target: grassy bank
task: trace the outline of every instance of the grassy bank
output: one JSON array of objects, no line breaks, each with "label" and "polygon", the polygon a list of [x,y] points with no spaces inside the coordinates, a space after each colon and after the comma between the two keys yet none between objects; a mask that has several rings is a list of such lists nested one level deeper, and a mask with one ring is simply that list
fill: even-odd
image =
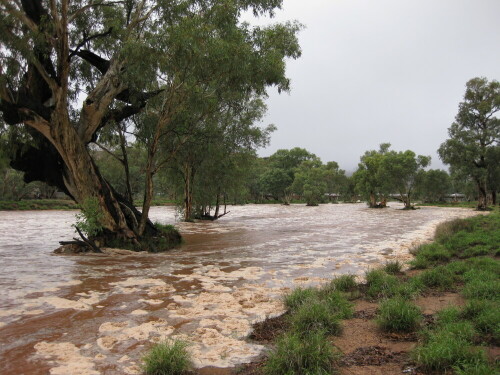
[{"label": "grassy bank", "polygon": [[[385,352],[386,365],[396,358],[400,369],[388,368],[383,373],[400,373],[406,369],[406,373],[441,374],[499,374],[498,352],[500,340],[500,215],[498,211],[486,216],[480,216],[464,220],[456,220],[440,225],[436,231],[434,243],[421,246],[414,250],[415,258],[410,264],[413,270],[405,273],[400,272],[402,265],[396,262],[389,263],[382,269],[370,270],[366,275],[366,284],[356,284],[351,276],[342,276],[321,289],[297,289],[285,298],[285,302],[290,312],[290,330],[280,337],[262,367],[254,374],[330,374],[335,371],[345,371],[350,357],[364,351],[367,358],[355,360],[351,367],[371,371],[365,361],[382,349],[372,346],[358,346],[358,351],[342,352],[342,347],[353,348],[344,342],[357,339],[346,337],[335,339],[343,328],[355,324],[369,328],[376,325],[380,343],[389,336],[392,341],[401,340],[412,343],[412,348],[404,352]],[[290,362],[286,357],[294,346],[293,336],[305,332],[309,335],[321,336],[324,343],[333,341],[329,351],[313,352],[308,349],[310,345],[317,346],[316,340],[303,339],[301,351],[310,354],[310,358],[302,358],[300,364]],[[355,306],[371,303],[374,314],[365,322],[359,319],[350,319],[348,307],[349,300]],[[443,296],[459,303],[444,306],[432,314],[424,314],[435,297],[444,300]],[[309,319],[317,323],[301,326],[294,322]],[[333,305],[327,295],[336,295]],[[330,328],[332,319],[336,321],[335,330]],[[363,316],[363,310],[356,310],[357,314]],[[322,367],[312,369],[311,364]],[[324,310],[329,313],[318,314]]]},{"label": "grassy bank", "polygon": [[0,201],[0,210],[8,211],[17,210],[72,210],[79,209],[79,207],[76,203],[71,200],[59,199],[35,199],[31,200],[9,201]]},{"label": "grassy bank", "polygon": [[417,203],[416,206],[430,206],[441,207],[462,208],[473,208],[473,209],[477,207],[477,201],[465,202],[466,201],[462,202],[444,202],[424,203]]}]

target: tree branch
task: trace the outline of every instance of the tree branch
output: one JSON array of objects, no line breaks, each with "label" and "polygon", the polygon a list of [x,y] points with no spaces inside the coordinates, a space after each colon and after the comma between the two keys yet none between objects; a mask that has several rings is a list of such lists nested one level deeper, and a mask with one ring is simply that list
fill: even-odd
[{"label": "tree branch", "polygon": [[[100,37],[104,37],[112,33],[113,27],[110,27],[107,31],[89,36],[90,37],[84,37],[84,39],[80,42],[78,44],[74,50],[70,50],[71,52],[69,56],[68,57],[68,61],[79,52],[80,48],[84,46],[87,43],[92,40]],[[87,51],[90,53],[92,52]]]},{"label": "tree branch", "polygon": [[4,5],[8,12],[10,14],[16,18],[26,26],[33,32],[35,32],[35,33],[39,31],[38,26],[33,20],[27,17],[24,13],[12,6],[11,5],[10,0],[0,0],[0,2]]},{"label": "tree branch", "polygon": [[95,2],[88,4],[85,6],[76,10],[75,12],[71,14],[68,21],[69,23],[73,22],[76,17],[83,12],[93,7],[102,6],[113,6],[117,4],[124,4],[124,1],[114,1],[105,3],[104,0],[96,2]]}]

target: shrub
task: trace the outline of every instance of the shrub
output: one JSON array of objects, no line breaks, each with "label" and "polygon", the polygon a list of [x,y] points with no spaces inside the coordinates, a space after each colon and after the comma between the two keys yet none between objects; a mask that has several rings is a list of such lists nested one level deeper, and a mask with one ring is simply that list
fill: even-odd
[{"label": "shrub", "polygon": [[284,301],[285,307],[290,310],[293,311],[299,308],[303,304],[307,301],[312,301],[318,299],[318,291],[312,288],[297,288],[290,293],[284,296]]},{"label": "shrub", "polygon": [[103,229],[101,222],[102,222],[104,216],[101,209],[98,199],[94,197],[85,199],[81,207],[81,212],[75,215],[76,222],[73,227],[77,228],[83,232],[86,236],[91,238],[94,237],[102,231]]},{"label": "shrub", "polygon": [[336,335],[341,334],[341,324],[338,316],[331,313],[327,305],[318,301],[316,301],[311,304],[304,304],[297,309],[290,319],[292,329],[297,333],[304,336],[313,331],[321,331],[327,334]]},{"label": "shrub", "polygon": [[398,279],[394,275],[389,275],[382,270],[371,270],[366,273],[367,289],[366,293],[368,297],[374,299],[391,297],[396,293],[396,289],[399,283]]},{"label": "shrub", "polygon": [[144,372],[148,375],[181,375],[186,373],[192,367],[190,357],[186,349],[188,345],[187,343],[180,341],[173,341],[169,340],[164,342],[154,345],[150,350],[143,358],[144,363],[143,368]]},{"label": "shrub", "polygon": [[391,261],[386,263],[384,267],[384,271],[389,274],[393,274],[392,275],[401,273],[401,272],[403,265],[402,263],[396,260],[397,261]]},{"label": "shrub", "polygon": [[286,334],[279,339],[276,344],[276,348],[271,352],[264,367],[264,374],[269,375],[328,375],[332,373],[333,367],[332,363],[337,357],[333,350],[333,346],[326,338],[323,332],[311,332],[305,337],[295,333],[290,333]]},{"label": "shrub", "polygon": [[415,305],[401,298],[394,298],[385,301],[380,304],[379,313],[377,320],[377,322],[380,328],[386,331],[393,332],[409,332],[413,331],[418,327],[422,317],[420,309]]}]

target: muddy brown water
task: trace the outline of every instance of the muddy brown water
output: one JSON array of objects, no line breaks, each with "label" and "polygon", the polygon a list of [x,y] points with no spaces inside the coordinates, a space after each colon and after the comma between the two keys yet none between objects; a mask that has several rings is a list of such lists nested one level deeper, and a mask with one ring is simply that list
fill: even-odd
[{"label": "muddy brown water", "polygon": [[364,204],[330,204],[317,207],[266,205],[231,206],[230,213],[216,222],[178,223],[174,207],[154,207],[151,213],[153,220],[177,225],[186,240],[182,246],[165,254],[140,254],[129,256],[63,256],[51,254],[59,242],[74,236],[71,226],[75,219],[75,211],[46,211],[0,212],[0,373],[4,375],[17,374],[140,374],[141,357],[153,342],[171,338],[182,339],[189,342],[195,365],[200,368],[210,366],[225,368],[249,361],[262,352],[263,347],[245,341],[252,323],[283,312],[280,296],[293,287],[319,284],[335,275],[346,273],[363,274],[365,270],[395,258],[408,260],[408,249],[420,242],[430,240],[436,225],[448,219],[474,215],[472,210],[427,207],[411,212],[401,210],[397,203],[387,210],[368,210]]}]

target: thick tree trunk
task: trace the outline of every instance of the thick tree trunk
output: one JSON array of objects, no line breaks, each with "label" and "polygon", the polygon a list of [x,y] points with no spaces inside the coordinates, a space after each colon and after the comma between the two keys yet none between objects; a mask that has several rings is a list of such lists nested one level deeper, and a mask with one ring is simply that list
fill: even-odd
[{"label": "thick tree trunk", "polygon": [[476,209],[479,210],[486,210],[487,208],[487,189],[484,182],[479,179],[476,179],[476,182],[479,196],[478,197],[478,203]]},{"label": "thick tree trunk", "polygon": [[184,168],[184,221],[188,221],[192,219],[192,176],[192,167],[187,163],[185,163]]}]

